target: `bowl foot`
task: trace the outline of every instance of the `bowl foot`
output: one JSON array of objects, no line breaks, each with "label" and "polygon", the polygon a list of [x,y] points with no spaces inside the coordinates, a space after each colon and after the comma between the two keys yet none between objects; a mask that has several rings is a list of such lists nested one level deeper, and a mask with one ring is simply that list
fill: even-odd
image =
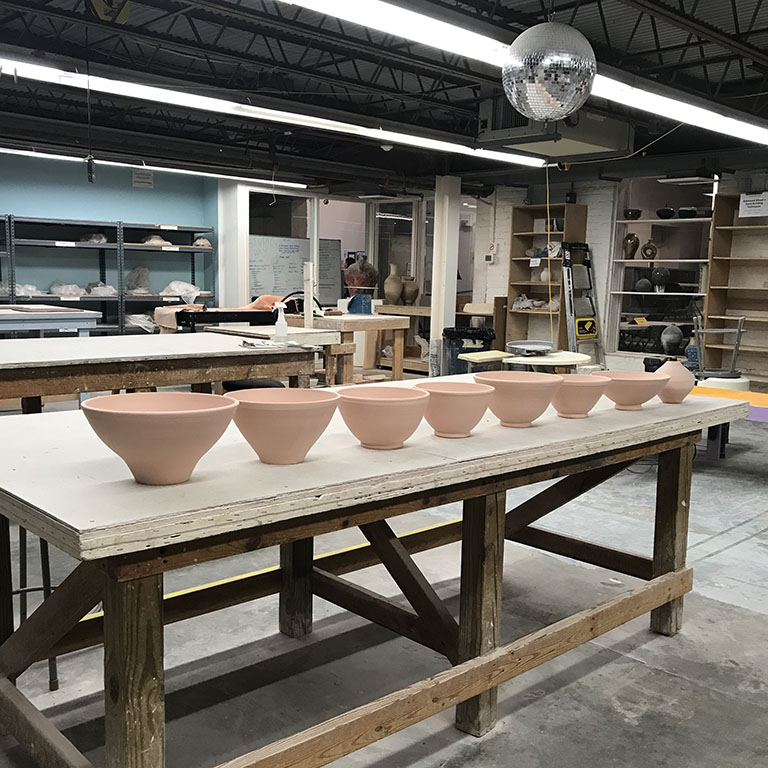
[{"label": "bowl foot", "polygon": [[434,431],[434,435],[441,438],[454,439],[460,439],[469,437],[471,433],[460,433],[462,434],[454,433],[446,433]]},{"label": "bowl foot", "polygon": [[528,428],[532,427],[532,422],[524,423],[509,423],[501,421],[501,425],[505,427],[518,428]]},{"label": "bowl foot", "polygon": [[614,409],[620,410],[633,411],[637,411],[642,410],[642,405],[622,405],[616,404]]},{"label": "bowl foot", "polygon": [[588,414],[584,413],[580,414],[572,414],[558,413],[558,417],[569,419],[583,419],[588,417]]},{"label": "bowl foot", "polygon": [[150,473],[132,472],[136,482],[140,484],[154,486],[161,486],[181,484],[186,482],[190,479],[192,472],[182,475],[176,474],[159,477],[155,474]]},{"label": "bowl foot", "polygon": [[372,445],[361,442],[361,446],[368,449],[377,450],[393,450],[403,448],[404,443],[385,445]]}]

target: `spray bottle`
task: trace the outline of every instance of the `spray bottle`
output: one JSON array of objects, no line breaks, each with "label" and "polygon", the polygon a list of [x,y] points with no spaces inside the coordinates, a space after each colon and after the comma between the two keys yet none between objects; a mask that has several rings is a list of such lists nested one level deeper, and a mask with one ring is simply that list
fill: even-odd
[{"label": "spray bottle", "polygon": [[276,331],[273,340],[279,342],[284,342],[288,341],[288,326],[284,315],[284,311],[287,307],[285,303],[281,301],[277,301],[274,303],[274,307],[278,312],[278,317],[275,326]]}]

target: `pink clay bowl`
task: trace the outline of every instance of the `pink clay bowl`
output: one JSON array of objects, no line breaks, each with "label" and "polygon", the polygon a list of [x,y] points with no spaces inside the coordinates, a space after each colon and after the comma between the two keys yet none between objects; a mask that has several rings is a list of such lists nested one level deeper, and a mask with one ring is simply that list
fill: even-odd
[{"label": "pink clay bowl", "polygon": [[489,406],[494,390],[492,386],[468,382],[442,381],[437,380],[417,383],[416,388],[430,393],[425,415],[426,420],[433,429],[435,436],[445,438],[462,438],[469,437],[472,429],[479,423]]},{"label": "pink clay bowl", "polygon": [[642,410],[642,405],[661,392],[670,380],[670,376],[665,374],[620,370],[615,371],[602,371],[593,375],[603,378],[609,378],[612,382],[605,388],[605,395],[615,403],[615,408],[619,410]]},{"label": "pink clay bowl", "polygon": [[552,404],[560,417],[573,419],[586,418],[591,410],[595,406],[610,383],[611,379],[597,375],[570,374],[563,377],[563,383],[552,398]]},{"label": "pink clay bowl", "polygon": [[284,465],[301,463],[327,427],[336,409],[339,397],[335,392],[321,389],[289,389],[269,388],[234,391],[227,395],[239,403],[233,420],[243,436],[256,453],[262,463]]},{"label": "pink clay bowl", "polygon": [[83,411],[90,425],[99,438],[126,463],[138,483],[150,485],[169,485],[182,483],[188,480],[200,459],[210,450],[223,434],[235,413],[237,405],[231,398],[212,394],[177,392],[149,392],[102,396],[85,400],[82,404]]},{"label": "pink clay bowl", "polygon": [[338,391],[340,397],[339,410],[345,423],[349,429],[365,448],[384,450],[401,448],[406,440],[415,432],[425,413],[430,393],[412,388],[381,385],[359,385],[345,388]]},{"label": "pink clay bowl", "polygon": [[474,375],[476,382],[493,386],[495,391],[491,400],[490,409],[499,419],[503,427],[529,428],[533,421],[544,413],[563,381],[563,376],[535,372],[513,371],[489,371]]}]

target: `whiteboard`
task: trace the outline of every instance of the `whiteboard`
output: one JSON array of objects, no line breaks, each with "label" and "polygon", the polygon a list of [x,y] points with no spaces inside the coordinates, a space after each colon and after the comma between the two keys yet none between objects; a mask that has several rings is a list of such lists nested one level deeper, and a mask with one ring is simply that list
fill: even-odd
[{"label": "whiteboard", "polygon": [[[256,297],[267,294],[282,296],[303,289],[303,264],[310,260],[310,240],[306,238],[292,238],[251,235],[249,239],[249,296]],[[323,304],[335,305],[342,293],[341,262],[341,241],[321,239],[319,245],[318,299]]]}]

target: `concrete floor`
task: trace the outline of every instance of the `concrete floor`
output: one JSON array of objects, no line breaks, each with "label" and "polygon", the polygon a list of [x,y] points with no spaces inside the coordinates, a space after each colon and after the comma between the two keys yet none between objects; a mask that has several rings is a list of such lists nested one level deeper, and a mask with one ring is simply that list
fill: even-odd
[{"label": "concrete floor", "polygon": [[[486,768],[513,765],[517,768],[691,766],[699,768],[763,768],[768,765],[768,437],[763,425],[741,422],[733,426],[728,460],[714,463],[699,456],[695,461],[689,558],[695,573],[695,592],[687,598],[685,630],[673,639],[651,634],[644,616],[501,687],[498,725],[492,733],[478,740],[454,730],[449,710],[336,762],[338,768]],[[291,640],[277,634],[277,599],[268,598],[166,628],[168,768],[208,768],[446,668],[447,662],[433,652],[315,599],[315,631],[308,640]],[[507,543],[502,634],[506,642],[628,589],[632,579]],[[636,466],[541,521],[544,526],[641,553],[650,553],[656,466],[649,462]],[[60,658],[61,690],[48,693],[46,664],[38,664],[19,679],[19,685],[97,765],[103,765],[102,651],[97,648]],[[275,564],[276,551],[268,550],[171,573],[166,580],[166,593]],[[416,556],[417,562],[454,613],[458,613],[458,544]],[[452,505],[397,518],[393,525],[400,533],[458,517],[459,507]],[[382,567],[355,573],[353,580],[389,596],[398,591]],[[0,767],[25,768],[34,765],[12,740],[0,736]],[[317,539],[317,551],[330,551],[362,541],[358,531],[349,531]],[[54,557],[55,578],[62,579],[73,564],[58,553]],[[533,486],[509,493],[510,507],[541,489]]]}]

